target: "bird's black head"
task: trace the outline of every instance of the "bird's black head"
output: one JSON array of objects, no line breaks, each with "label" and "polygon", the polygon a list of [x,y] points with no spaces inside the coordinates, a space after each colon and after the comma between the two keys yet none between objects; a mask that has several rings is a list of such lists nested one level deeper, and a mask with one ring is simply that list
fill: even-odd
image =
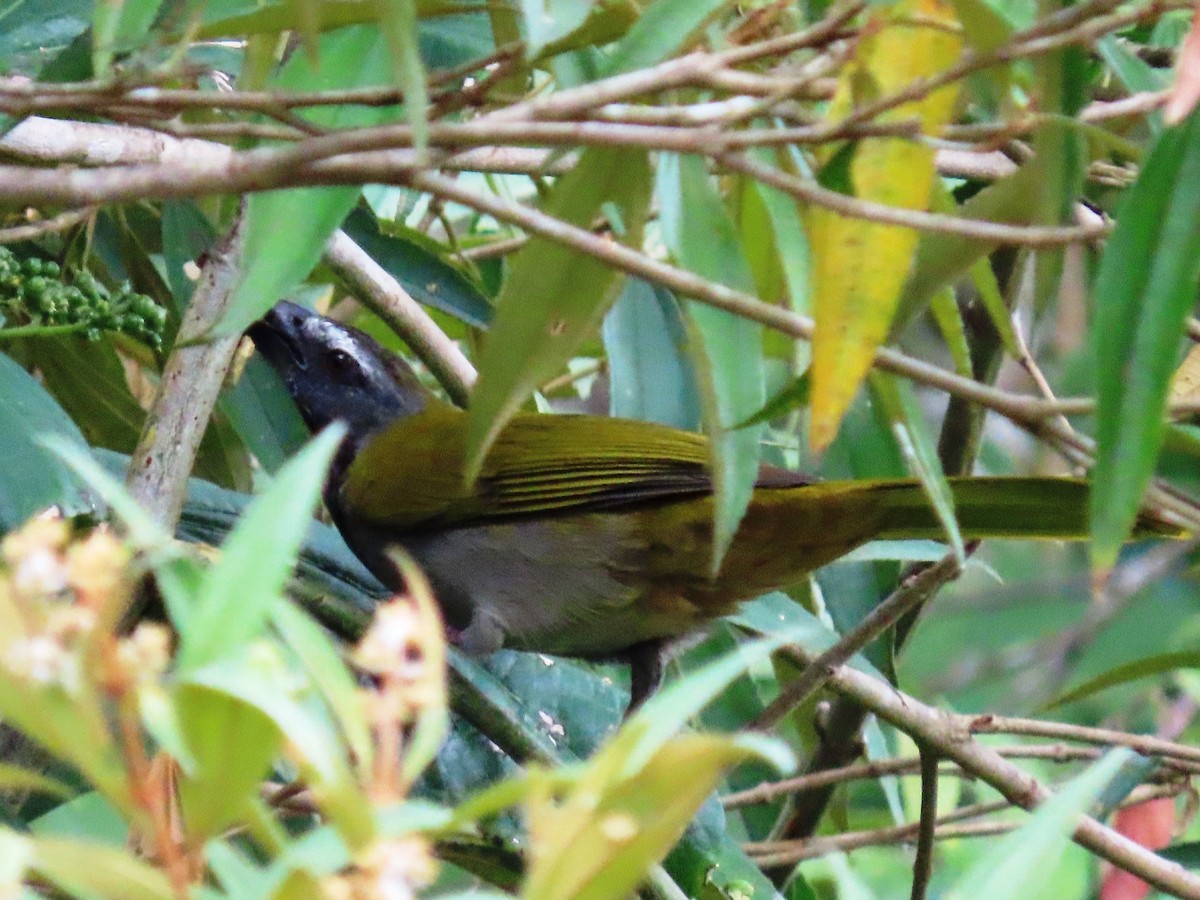
[{"label": "bird's black head", "polygon": [[351,438],[357,441],[397,419],[422,411],[430,396],[406,363],[363,332],[327,318],[294,303],[282,301],[246,331],[258,350],[280,375],[308,426],[314,432],[337,420],[346,423]]}]

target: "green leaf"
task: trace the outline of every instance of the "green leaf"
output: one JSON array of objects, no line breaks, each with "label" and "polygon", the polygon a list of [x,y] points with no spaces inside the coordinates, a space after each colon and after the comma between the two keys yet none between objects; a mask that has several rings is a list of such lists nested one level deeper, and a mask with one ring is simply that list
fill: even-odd
[{"label": "green leaf", "polygon": [[[360,187],[306,188],[258,193],[248,197],[245,218],[245,249],[242,264],[243,275],[226,313],[214,331],[222,335],[241,332],[305,278],[319,259],[325,244],[358,199]],[[319,69],[314,69],[306,54],[292,54],[272,88],[286,91],[334,90],[374,85],[388,81],[391,73],[388,45],[376,27],[356,26],[321,35]],[[377,124],[393,113],[386,108],[335,106],[312,112],[309,116],[319,126],[331,129]]]},{"label": "green leaf", "polygon": [[139,42],[144,41],[157,14],[163,0],[99,0],[93,6],[93,70],[99,75],[107,75],[115,53],[135,48]]},{"label": "green leaf", "polygon": [[1110,752],[1055,793],[1053,797],[1035,811],[1026,823],[1001,839],[961,877],[943,896],[956,900],[1006,900],[1044,887],[1043,878],[1067,847],[1079,816],[1088,810],[1102,790],[1130,757],[1130,751],[1122,749]]},{"label": "green leaf", "polygon": [[76,794],[76,790],[56,779],[12,764],[0,763],[0,789],[41,793],[62,800],[70,799]]},{"label": "green leaf", "polygon": [[260,710],[242,700],[212,689],[184,682],[177,686],[173,696],[179,721],[194,769],[185,773],[179,784],[180,798],[190,837],[203,838],[215,836],[242,817],[282,744],[282,735],[277,725]]},{"label": "green leaf", "polygon": [[[1132,52],[1114,34],[1107,34],[1096,43],[1096,49],[1101,57],[1131,94],[1156,92],[1166,87],[1169,83],[1164,73],[1154,69]],[[1152,135],[1156,136],[1161,132],[1163,125],[1161,110],[1155,109],[1146,116],[1145,121]]]},{"label": "green leaf", "polygon": [[[248,34],[259,34],[301,29],[303,25],[299,9],[301,2],[311,2],[316,14],[316,27],[324,33],[352,26],[377,22],[378,13],[377,0],[281,0],[277,2],[220,3],[211,1],[204,6],[203,25],[195,35],[202,39],[233,36],[244,38]],[[455,25],[470,17],[461,14],[477,7],[461,0],[416,0],[417,13],[422,17],[444,16],[456,19]],[[479,50],[476,43],[476,51],[469,54],[466,59],[475,59],[492,48]],[[320,54],[326,53],[322,44]]]},{"label": "green leaf", "polygon": [[[1019,356],[1020,350],[1006,302],[1002,295],[989,256],[979,256],[965,269],[992,324],[1000,336],[1004,349],[1013,356]],[[949,307],[953,304],[954,318],[960,322],[953,330],[964,331],[958,311],[954,283],[963,275],[960,270],[953,278],[920,302],[928,302],[945,335],[947,328],[942,322],[948,319]],[[935,182],[931,202],[931,211],[956,215],[961,214],[953,196],[942,184]],[[963,366],[963,346],[956,347],[956,338],[947,336],[957,366]],[[914,306],[905,306],[898,319],[899,325],[915,312]],[[907,293],[912,284],[911,277],[906,284],[902,304],[917,300],[916,296]],[[969,377],[973,377],[968,347],[965,366],[961,371]],[[917,265],[930,261],[930,255],[922,256],[919,247]],[[927,235],[922,238],[921,248],[931,250],[933,245],[926,245],[925,238],[933,236]],[[960,343],[965,344],[965,332]],[[990,199],[997,200],[995,195]]]},{"label": "green leaf", "polygon": [[544,47],[565,37],[580,28],[587,19],[593,5],[591,0],[521,0],[520,5],[526,37],[526,57],[531,60],[537,58]]},{"label": "green leaf", "polygon": [[177,310],[182,311],[194,291],[195,283],[184,270],[188,263],[195,265],[203,253],[219,239],[216,230],[208,219],[192,201],[172,200],[164,202],[161,219],[161,240],[167,281],[175,298]]},{"label": "green leaf", "polygon": [[870,378],[882,411],[890,423],[893,435],[906,461],[910,472],[918,478],[943,529],[946,537],[960,565],[965,561],[965,549],[954,511],[954,497],[938,457],[937,449],[930,434],[922,412],[910,384],[884,372],[872,372]]},{"label": "green leaf", "polygon": [[321,0],[284,0],[294,24],[294,31],[299,40],[305,54],[314,66],[319,64],[320,53],[319,40],[321,29]]},{"label": "green leaf", "polygon": [[667,289],[636,278],[628,278],[622,292],[604,319],[602,334],[609,364],[611,400],[610,411],[613,416],[657,422],[686,430],[696,430],[700,423],[700,407],[693,368],[686,352],[686,333],[679,302]]},{"label": "green leaf", "polygon": [[[684,837],[670,852],[664,862],[664,866],[686,896],[712,900],[781,900],[783,896],[760,869],[750,860],[742,849],[742,839],[715,797],[710,797],[693,819]],[[789,876],[789,900],[816,900],[815,894],[798,891],[797,886],[804,887],[804,880],[796,871]]]},{"label": "green leaf", "polygon": [[32,856],[28,868],[71,896],[97,896],[122,900],[171,900],[176,897],[164,872],[138,859],[129,850],[80,841],[49,838],[32,839]]},{"label": "green leaf", "polygon": [[1055,698],[1044,706],[1043,710],[1052,708],[1078,701],[1115,686],[1148,677],[1182,669],[1200,669],[1200,651],[1179,651],[1160,654],[1135,660],[1129,663],[1115,667],[1095,677]]},{"label": "green leaf", "polygon": [[373,807],[357,783],[344,746],[338,742],[326,719],[290,696],[290,676],[270,660],[251,657],[223,660],[196,670],[186,676],[187,683],[207,687],[251,705],[267,716],[283,734],[291,751],[300,763],[300,775],[312,788],[319,805],[348,846],[357,849],[369,842],[376,832]]},{"label": "green leaf", "polygon": [[275,605],[272,614],[272,623],[308,674],[310,682],[325,698],[327,708],[340,726],[345,739],[362,771],[369,771],[373,753],[370,730],[354,678],[326,632],[307,615],[291,603]]},{"label": "green leaf", "polygon": [[1019,356],[1020,350],[1008,307],[1001,293],[995,273],[988,258],[983,257],[976,260],[969,268],[970,278],[993,325],[999,333],[1003,347],[1010,355]]},{"label": "green leaf", "polygon": [[413,145],[419,151],[424,150],[428,141],[428,124],[429,102],[426,79],[417,38],[417,0],[376,0],[378,9],[378,24],[387,39],[391,59],[393,83],[403,91],[405,113],[413,133]]},{"label": "green leaf", "polygon": [[527,776],[526,810],[534,852],[523,895],[532,898],[601,897],[626,896],[674,843],[725,770],[733,764],[756,756],[785,771],[795,765],[793,755],[781,742],[763,735],[722,736],[677,734],[686,721],[743,672],[766,659],[771,652],[798,635],[795,629],[783,629],[770,638],[752,642],[673,683],[648,701],[590,760],[565,787],[562,773],[532,770]]},{"label": "green leaf", "polygon": [[[727,620],[754,635],[771,636],[779,633],[783,629],[790,637],[787,643],[795,643],[815,652],[822,652],[837,643],[841,636],[813,613],[781,592],[773,592],[743,605]],[[879,680],[887,679],[862,653],[853,655],[848,665]]]},{"label": "green leaf", "polygon": [[[122,759],[109,731],[99,699],[85,688],[71,694],[59,683],[40,684],[17,676],[4,667],[0,672],[0,715],[6,723],[46,749],[52,754],[80,771],[84,778],[125,814],[131,814],[134,807]],[[3,628],[5,654],[11,658],[22,649],[20,644],[30,638],[23,634],[20,623],[13,621],[13,610],[0,608],[0,624]]]},{"label": "green leaf", "polygon": [[33,76],[87,30],[94,14],[94,3],[90,0],[60,0],[53,5],[54,15],[48,15],[44,0],[14,0],[4,6],[3,26],[0,30],[0,58],[5,74]]},{"label": "green leaf", "polygon": [[871,541],[841,557],[834,564],[873,561],[936,562],[946,555],[946,546],[936,541],[922,540],[911,540],[905,541],[889,540],[887,541]]},{"label": "green leaf", "polygon": [[1159,850],[1158,854],[1165,859],[1176,863],[1189,869],[1200,869],[1200,841],[1191,841],[1170,846]]},{"label": "green leaf", "polygon": [[[688,308],[692,358],[702,399],[706,431],[710,436],[715,489],[713,573],[717,572],[752,495],[759,468],[761,424],[736,428],[764,406],[765,399],[761,325],[700,303]],[[753,293],[753,280],[740,249],[736,229],[708,175],[701,157],[661,154],[657,184],[663,241],[682,266],[705,278]]]},{"label": "green leaf", "polygon": [[159,524],[134,501],[122,484],[100,465],[85,447],[80,447],[58,435],[54,435],[42,440],[45,447],[61,460],[95,491],[124,522],[127,532],[126,537],[131,544],[140,549],[162,550],[168,548],[171,538]]},{"label": "green leaf", "polygon": [[111,343],[107,340],[91,341],[74,335],[23,339],[20,343],[25,367],[39,371],[43,384],[78,427],[89,444],[128,453],[134,449],[141,432],[145,411],[130,393],[124,369]]},{"label": "green leaf", "polygon": [[266,892],[266,873],[246,857],[249,848],[232,846],[231,841],[211,840],[205,845],[205,859],[213,879],[225,892],[230,897],[262,897]]},{"label": "green leaf", "polygon": [[[591,58],[597,65],[589,66],[589,74],[583,77],[589,80],[596,76],[595,69],[602,58],[595,49],[619,40],[638,19],[642,10],[637,0],[604,0],[581,4],[589,8],[582,20],[577,19],[573,8],[568,13],[572,27],[563,31],[557,20],[551,27],[553,34],[541,45],[536,54],[530,53],[526,58],[543,62],[559,56],[551,66],[559,88],[575,86],[582,82],[564,74],[584,58]],[[548,0],[556,7],[577,7],[576,0]],[[523,4],[529,7],[537,6],[538,0]],[[577,51],[570,58],[565,55]]]},{"label": "green leaf", "polygon": [[[811,621],[801,620],[800,625],[783,628],[773,627],[771,635],[742,645],[738,650],[666,686],[647,701],[614,737],[609,745],[627,771],[635,771],[729,684],[735,679],[787,643],[798,642],[808,646],[806,639],[816,634]],[[795,765],[784,748],[778,746],[769,750],[763,747],[764,757],[782,771]]]},{"label": "green leaf", "polygon": [[[492,442],[517,409],[541,384],[560,371],[598,324],[618,293],[625,276],[601,261],[543,238],[534,237],[515,254],[497,305],[496,317],[480,357],[479,379],[474,388],[469,411],[467,468],[469,477],[476,475]],[[605,203],[621,207],[626,242],[639,242],[648,204],[650,175],[645,151],[633,149],[592,148],[584,152],[577,166],[555,184],[544,209],[549,215],[588,229]]]},{"label": "green leaf", "polygon": [[676,843],[689,821],[727,768],[754,755],[764,736],[734,737],[692,734],[681,736],[662,746],[629,777],[612,771],[610,753],[603,749],[589,764],[569,794],[561,800],[552,798],[549,783],[525,805],[534,853],[522,894],[528,900],[602,900],[630,895],[652,867]]},{"label": "green leaf", "polygon": [[400,282],[415,299],[422,303],[445,312],[476,328],[487,328],[493,316],[492,302],[475,283],[431,249],[433,243],[421,233],[400,227],[389,228],[389,234],[381,231],[378,221],[367,209],[360,206],[353,209],[342,225],[343,230],[383,268]]},{"label": "green leaf", "polygon": [[767,400],[763,407],[746,420],[737,424],[736,428],[768,423],[808,404],[810,394],[811,380],[806,370],[801,376],[791,379],[775,394]]},{"label": "green leaf", "polygon": [[316,876],[303,869],[294,869],[287,873],[283,881],[276,886],[269,895],[270,900],[304,900],[311,897],[319,896],[324,893]]},{"label": "green leaf", "polygon": [[975,49],[982,51],[990,51],[1008,41],[1012,37],[1013,27],[1003,18],[984,0],[953,0],[955,11],[968,41]]},{"label": "green leaf", "polygon": [[[886,735],[878,720],[873,716],[869,716],[863,727],[863,736],[865,747],[864,756],[868,762],[879,762],[898,757],[902,752],[890,746]],[[879,785],[884,794],[893,822],[897,825],[903,825],[906,821],[904,802],[901,797],[900,781],[895,775],[883,775],[878,778]],[[920,782],[909,782],[919,799]],[[943,788],[939,793],[939,801],[944,801],[946,792]],[[912,808],[919,810],[919,800]],[[910,751],[915,748],[911,746],[905,749]],[[901,732],[900,737],[907,737]]]},{"label": "green leaf", "polygon": [[1200,261],[1196,248],[1200,241],[1200,115],[1193,115],[1185,122],[1162,133],[1123,202],[1115,231],[1105,247],[1096,280],[1095,348],[1098,365],[1097,455],[1092,475],[1092,564],[1099,572],[1109,570],[1133,526],[1142,496],[1151,481],[1162,439],[1167,393],[1178,355],[1184,320],[1194,304]]},{"label": "green leaf", "polygon": [[653,66],[670,58],[690,45],[702,31],[705,26],[730,5],[729,0],[658,0],[645,8],[641,16],[614,48],[608,60],[605,74],[610,76]]},{"label": "green leaf", "polygon": [[248,359],[236,384],[224,392],[218,400],[219,406],[240,438],[265,471],[274,473],[308,440],[309,432],[279,375],[261,356],[257,354]]},{"label": "green leaf", "polygon": [[250,506],[225,543],[219,560],[208,572],[194,608],[181,635],[177,666],[184,673],[238,651],[265,626],[291,568],[319,498],[326,469],[345,431],[336,425],[322,432],[310,445],[282,469],[269,489]]},{"label": "green leaf", "polygon": [[952,288],[946,288],[932,298],[930,311],[950,353],[956,372],[966,378],[973,378],[970,344],[968,340],[965,326]]},{"label": "green leaf", "polygon": [[[294,870],[305,871],[318,876],[334,874],[355,861],[353,855],[347,851],[344,835],[329,826],[321,826],[313,829],[290,844],[273,862],[267,872],[267,880],[281,882]],[[407,801],[379,811],[379,837],[398,837],[407,834],[445,830],[451,823],[451,812],[443,807],[422,801]],[[304,898],[312,895],[299,895]]]},{"label": "green leaf", "polygon": [[29,824],[29,832],[38,837],[76,839],[117,847],[127,846],[129,826],[121,811],[115,807],[98,791],[89,791],[65,802],[34,818]]},{"label": "green leaf", "polygon": [[96,504],[82,489],[79,481],[62,459],[39,441],[39,436],[51,435],[80,454],[88,453],[86,441],[76,426],[40,384],[8,356],[0,354],[0,444],[5,450],[4,466],[0,470],[0,534],[15,527],[33,515],[56,505],[68,516],[93,510]]},{"label": "green leaf", "polygon": [[[898,333],[921,312],[937,292],[952,284],[995,247],[994,243],[956,235],[936,233],[923,233],[920,239],[912,268],[902,288],[892,333]],[[1045,163],[1035,158],[1025,164],[1014,174],[993,183],[976,194],[954,212],[965,218],[1013,224],[1029,224],[1037,211],[1028,199],[1039,194],[1047,177]],[[934,189],[935,207],[945,212],[945,201],[938,201],[939,191]]]},{"label": "green leaf", "polygon": [[[781,267],[792,311],[807,315],[811,309],[810,285],[811,275],[811,250],[805,228],[795,198],[761,182],[753,181],[751,187],[760,199],[770,220],[775,253]],[[775,164],[772,154],[763,148],[755,148],[751,154],[754,159],[765,164]]]}]

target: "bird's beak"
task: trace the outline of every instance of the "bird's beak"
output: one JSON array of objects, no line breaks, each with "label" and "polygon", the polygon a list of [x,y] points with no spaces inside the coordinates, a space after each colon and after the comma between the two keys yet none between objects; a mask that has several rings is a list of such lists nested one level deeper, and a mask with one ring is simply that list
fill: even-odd
[{"label": "bird's beak", "polygon": [[287,301],[281,301],[268,311],[264,317],[250,326],[246,333],[252,340],[256,348],[276,369],[281,371],[289,367],[303,370],[307,368],[306,358],[302,350],[304,343],[303,327],[306,322],[317,314],[297,304]]}]

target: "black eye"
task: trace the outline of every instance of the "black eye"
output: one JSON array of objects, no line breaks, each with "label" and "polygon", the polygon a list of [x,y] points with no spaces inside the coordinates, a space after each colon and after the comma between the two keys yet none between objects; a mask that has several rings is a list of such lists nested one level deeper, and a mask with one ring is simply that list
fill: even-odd
[{"label": "black eye", "polygon": [[331,349],[324,355],[324,364],[328,373],[335,378],[345,378],[358,375],[358,366],[351,355],[339,349]]}]

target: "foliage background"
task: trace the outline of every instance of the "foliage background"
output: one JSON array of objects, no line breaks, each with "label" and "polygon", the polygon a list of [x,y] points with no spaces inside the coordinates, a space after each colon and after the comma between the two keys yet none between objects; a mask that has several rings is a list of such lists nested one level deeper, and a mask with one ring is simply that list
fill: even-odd
[{"label": "foliage background", "polygon": [[[641,880],[655,896],[1094,896],[1107,857],[1183,896],[1200,895],[1200,878],[1121,841],[1119,830],[1192,867],[1196,631],[1190,542],[1119,549],[1139,507],[1195,524],[1195,379],[1185,353],[1195,337],[1200,126],[1187,110],[1195,60],[1188,3],[918,1],[863,3],[398,0],[6,3],[0,7],[0,200],[8,217],[0,235],[19,260],[50,259],[117,292],[126,281],[165,312],[162,347],[117,329],[93,337],[6,296],[0,333],[0,528],[7,530],[0,715],[58,757],[55,765],[17,741],[0,779],[9,790],[0,872],[15,892],[48,885],[77,896],[396,896],[504,889],[530,896],[618,896]],[[912,541],[880,546],[747,607],[674,664],[679,689],[614,736],[625,696],[621,670],[506,652],[483,664],[451,655],[451,729],[443,735],[438,640],[419,596],[390,605],[424,664],[417,676],[392,670],[363,638],[379,591],[325,525],[281,537],[278,523],[307,521],[328,441],[284,468],[308,438],[269,368],[236,347],[239,331],[283,295],[318,303],[414,357],[452,399],[472,398],[476,447],[521,404],[642,417],[709,431],[718,447],[721,534],[731,533],[760,458],[840,479],[917,474],[936,495],[944,474],[1096,471],[1089,545],[988,542],[912,622],[857,643],[767,740],[737,735],[819,651],[851,632],[897,585],[903,564],[941,560],[945,548]],[[839,771],[836,788],[722,810],[718,798],[776,779],[792,753],[807,774],[851,765],[864,753],[878,769]],[[20,525],[49,506],[102,519],[110,506],[127,524],[128,550]],[[127,635],[117,625],[143,573],[155,574],[180,641],[177,653],[149,626]],[[186,543],[221,544],[253,493],[272,484],[211,569],[164,535],[175,526]],[[375,682],[357,685],[317,621],[351,645]],[[112,577],[99,588],[70,561],[91,552]],[[298,552],[300,616],[279,595]],[[21,581],[30,558],[63,574],[61,582]],[[27,667],[29,647],[52,650],[50,670]],[[749,639],[782,628],[792,651]],[[260,780],[311,788],[290,801]],[[1141,750],[1084,768],[1114,744]],[[88,467],[89,458],[126,483],[127,495]]]}]

